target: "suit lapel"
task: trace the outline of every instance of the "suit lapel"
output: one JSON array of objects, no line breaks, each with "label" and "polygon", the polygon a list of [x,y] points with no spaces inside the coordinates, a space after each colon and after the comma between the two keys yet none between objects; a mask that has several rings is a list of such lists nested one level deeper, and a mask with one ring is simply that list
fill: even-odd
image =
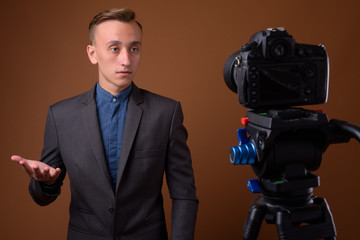
[{"label": "suit lapel", "polygon": [[104,174],[106,180],[111,188],[112,185],[108,167],[102,140],[100,127],[98,122],[97,109],[96,102],[94,98],[95,88],[88,92],[88,93],[83,100],[85,106],[82,112],[84,122],[88,135],[90,144],[96,159],[100,168]]},{"label": "suit lapel", "polygon": [[123,135],[121,151],[117,177],[117,182],[116,189],[118,189],[120,181],[121,181],[124,170],[129,157],[130,152],[139,126],[143,111],[138,104],[142,103],[142,97],[140,91],[134,83],[132,92],[129,99],[124,130],[124,135]]}]

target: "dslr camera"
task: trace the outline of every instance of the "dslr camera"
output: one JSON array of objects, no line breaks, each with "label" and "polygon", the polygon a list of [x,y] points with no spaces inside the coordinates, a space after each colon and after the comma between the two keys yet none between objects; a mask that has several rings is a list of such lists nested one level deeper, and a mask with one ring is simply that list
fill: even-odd
[{"label": "dslr camera", "polygon": [[226,84],[233,92],[237,93],[240,104],[248,108],[255,109],[264,109],[275,108],[280,109],[303,105],[326,103],[328,95],[329,73],[329,60],[324,45],[313,45],[296,43],[293,37],[283,28],[271,28],[256,33],[251,37],[249,42],[242,46],[241,50],[234,53],[230,56],[226,62],[223,73]]}]

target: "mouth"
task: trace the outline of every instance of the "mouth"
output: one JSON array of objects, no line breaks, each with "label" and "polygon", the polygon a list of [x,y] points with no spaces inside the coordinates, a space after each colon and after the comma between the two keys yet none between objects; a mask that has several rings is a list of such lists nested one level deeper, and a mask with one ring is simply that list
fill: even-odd
[{"label": "mouth", "polygon": [[121,76],[127,76],[133,73],[130,71],[117,71],[116,73]]}]

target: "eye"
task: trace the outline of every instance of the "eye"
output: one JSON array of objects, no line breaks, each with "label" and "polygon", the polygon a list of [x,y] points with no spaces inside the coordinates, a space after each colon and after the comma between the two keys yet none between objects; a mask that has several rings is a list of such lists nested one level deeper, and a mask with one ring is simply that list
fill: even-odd
[{"label": "eye", "polygon": [[110,46],[110,50],[113,52],[118,52],[119,50],[119,48],[115,46],[111,47]]},{"label": "eye", "polygon": [[139,52],[139,47],[131,47],[130,50],[132,52]]}]

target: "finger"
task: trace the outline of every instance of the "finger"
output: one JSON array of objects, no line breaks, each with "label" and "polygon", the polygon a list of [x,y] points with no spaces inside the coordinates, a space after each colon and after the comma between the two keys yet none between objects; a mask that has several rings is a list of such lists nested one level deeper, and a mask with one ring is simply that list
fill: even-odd
[{"label": "finger", "polygon": [[50,168],[49,167],[45,167],[43,172],[42,177],[45,179],[49,179],[50,177]]},{"label": "finger", "polygon": [[19,163],[26,172],[27,174],[31,176],[33,174],[33,170],[28,161],[28,160],[22,157],[17,155],[13,155],[12,157],[11,155],[11,160],[15,162]]},{"label": "finger", "polygon": [[28,175],[31,177],[33,176],[34,172],[33,168],[32,168],[28,162],[29,161],[23,160],[22,159],[19,163]]},{"label": "finger", "polygon": [[14,156],[11,156],[11,160],[19,163],[20,161],[24,160],[24,158],[20,156],[16,155],[12,155]]},{"label": "finger", "polygon": [[51,175],[52,178],[57,179],[59,176],[61,172],[61,169],[60,168],[56,168],[54,174]]},{"label": "finger", "polygon": [[38,181],[42,179],[42,173],[38,165],[36,163],[33,167],[34,175],[33,177],[37,180],[38,180]]},{"label": "finger", "polygon": [[[44,171],[44,176],[42,177],[44,177],[42,181],[47,184],[50,185],[56,182],[56,181],[60,174],[61,170],[60,168],[56,168],[56,169],[50,167],[49,170],[50,170],[49,173],[50,174],[45,177],[45,173]],[[45,168],[44,169],[45,171]]]}]

